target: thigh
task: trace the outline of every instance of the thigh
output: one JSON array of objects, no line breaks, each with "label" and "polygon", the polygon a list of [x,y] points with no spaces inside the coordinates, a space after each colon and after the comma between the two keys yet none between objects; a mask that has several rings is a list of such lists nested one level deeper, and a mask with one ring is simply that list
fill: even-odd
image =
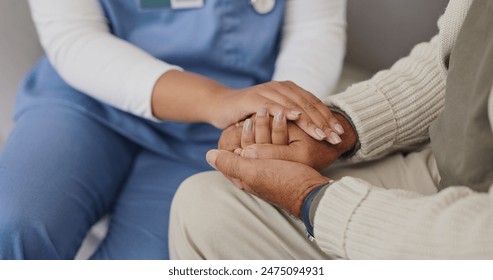
[{"label": "thigh", "polygon": [[144,149],[137,157],[134,165],[113,209],[108,232],[101,245],[92,258],[97,259],[168,259],[168,225],[170,205],[176,190],[182,181],[193,174],[206,170],[207,166],[188,161],[181,160],[157,154]]},{"label": "thigh", "polygon": [[[196,175],[184,182],[176,194],[171,212],[170,233],[170,247],[171,257],[177,259],[320,259],[329,258],[313,243],[306,238],[304,224],[264,201],[237,189],[220,172],[209,172]],[[435,162],[430,149],[426,148],[421,151],[408,154],[396,154],[377,161],[350,165],[341,165],[328,168],[323,174],[336,179],[346,176],[356,177],[366,180],[375,185],[387,188],[399,188],[426,194],[435,193],[439,178]]]},{"label": "thigh", "polygon": [[171,212],[170,227],[170,254],[173,259],[329,259],[316,245],[307,238],[303,224],[285,212],[258,198],[238,189],[220,173],[215,171],[198,174],[186,180],[180,187],[174,199]]},{"label": "thigh", "polygon": [[[4,235],[13,236],[17,230],[26,235],[22,249],[14,248],[11,241],[10,251],[19,250],[16,254],[24,254],[24,258],[73,258],[89,227],[108,211],[119,188],[131,166],[136,147],[106,127],[80,112],[65,106],[49,105],[26,111],[18,120],[0,156],[0,228],[4,233],[0,240],[3,244],[8,238]],[[23,233],[26,227],[37,227]],[[0,252],[9,254],[4,246]],[[46,243],[49,249],[42,247],[40,243]],[[38,240],[33,235],[39,236]]]}]

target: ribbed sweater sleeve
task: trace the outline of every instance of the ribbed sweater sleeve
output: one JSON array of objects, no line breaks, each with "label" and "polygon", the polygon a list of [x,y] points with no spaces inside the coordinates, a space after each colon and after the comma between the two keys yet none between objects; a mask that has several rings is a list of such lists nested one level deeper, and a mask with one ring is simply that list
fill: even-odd
[{"label": "ribbed sweater sleeve", "polygon": [[352,259],[493,259],[493,185],[489,194],[477,193],[466,187],[450,187],[435,195],[425,196],[402,190],[387,190],[373,186],[362,180],[349,177],[345,177],[330,187],[323,196],[317,209],[314,220],[316,242],[326,254]]},{"label": "ribbed sweater sleeve", "polygon": [[350,160],[359,161],[378,158],[397,150],[409,150],[429,140],[428,128],[440,113],[444,105],[448,60],[472,1],[473,0],[451,0],[444,14],[438,22],[440,33],[429,42],[419,44],[411,51],[410,55],[397,61],[390,69],[379,72],[369,80],[349,87],[345,92],[328,97],[326,103],[341,110],[349,117],[357,132],[361,146]]},{"label": "ribbed sweater sleeve", "polygon": [[439,41],[438,37],[434,37],[430,42],[417,45],[412,51],[410,55],[396,62],[389,70],[381,71],[369,80],[349,87],[345,92],[327,98],[327,104],[338,108],[346,113],[350,118],[358,134],[361,147],[354,156],[352,160],[366,160],[380,157],[392,151],[405,148],[410,149],[429,140],[428,129],[430,125],[441,111],[444,105],[445,81],[439,61],[437,45]]}]

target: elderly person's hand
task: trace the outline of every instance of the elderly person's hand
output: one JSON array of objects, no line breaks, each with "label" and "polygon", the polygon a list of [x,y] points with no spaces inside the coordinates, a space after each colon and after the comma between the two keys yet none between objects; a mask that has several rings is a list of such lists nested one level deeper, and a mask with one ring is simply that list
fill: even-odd
[{"label": "elderly person's hand", "polygon": [[290,122],[286,122],[286,119],[282,113],[276,114],[271,124],[271,119],[262,112],[260,109],[256,116],[246,120],[242,125],[231,126],[224,131],[219,142],[219,149],[230,151],[235,151],[245,157],[263,159],[278,159],[302,163],[314,168],[319,171],[329,166],[341,155],[354,147],[356,140],[356,134],[346,118],[337,113],[333,113],[343,127],[345,132],[342,136],[342,142],[336,145],[331,144],[323,141],[317,141],[305,133],[298,127]]},{"label": "elderly person's hand", "polygon": [[329,178],[323,176],[311,167],[299,163],[279,160],[267,159],[252,159],[241,157],[240,155],[224,150],[212,150],[207,153],[207,161],[215,168],[234,181],[239,182],[238,187],[262,199],[287,211],[291,214],[299,218],[303,202],[307,195],[315,188],[329,182]]}]

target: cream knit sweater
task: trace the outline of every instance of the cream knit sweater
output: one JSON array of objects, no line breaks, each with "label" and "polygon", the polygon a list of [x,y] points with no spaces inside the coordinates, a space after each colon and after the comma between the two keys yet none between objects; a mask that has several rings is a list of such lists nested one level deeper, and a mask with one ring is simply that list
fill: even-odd
[{"label": "cream knit sweater", "polygon": [[[426,196],[401,190],[387,190],[356,178],[345,177],[335,183],[325,192],[316,211],[314,223],[317,243],[327,254],[352,259],[421,259],[426,258],[493,259],[493,187],[489,193],[476,193],[464,186],[450,187],[432,196]],[[417,45],[409,56],[398,61],[391,69],[377,73],[372,79],[352,86],[344,92],[329,98],[327,103],[344,111],[351,119],[359,135],[361,146],[352,160],[360,161],[378,158],[396,150],[411,149],[429,140],[428,129],[444,106],[445,82],[447,75],[447,61],[471,4],[473,0],[451,0],[444,14],[439,21],[440,33],[429,42]],[[489,111],[490,122],[493,126],[493,99],[490,94]]]}]

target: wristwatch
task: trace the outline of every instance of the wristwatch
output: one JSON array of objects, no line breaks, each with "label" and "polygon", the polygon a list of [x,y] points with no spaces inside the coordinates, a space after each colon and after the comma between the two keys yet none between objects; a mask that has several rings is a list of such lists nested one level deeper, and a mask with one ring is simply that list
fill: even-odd
[{"label": "wristwatch", "polygon": [[322,196],[318,196],[318,194],[326,190],[329,186],[335,182],[335,180],[331,180],[324,184],[313,189],[306,197],[303,202],[301,210],[301,219],[305,225],[307,236],[312,242],[315,238],[314,235],[313,220],[312,222],[314,216],[316,207],[311,206],[317,205]]}]

